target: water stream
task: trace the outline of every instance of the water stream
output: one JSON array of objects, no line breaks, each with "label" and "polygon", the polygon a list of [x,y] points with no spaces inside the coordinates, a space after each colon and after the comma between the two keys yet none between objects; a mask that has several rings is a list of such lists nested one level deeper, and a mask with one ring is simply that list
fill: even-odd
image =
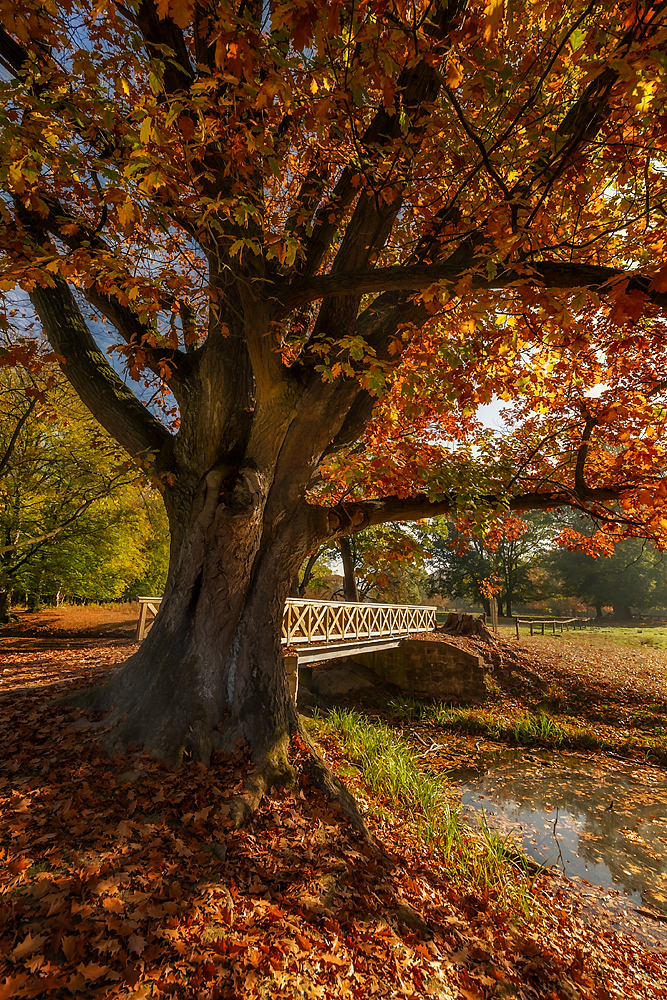
[{"label": "water stream", "polygon": [[[610,758],[598,759],[574,754],[504,749],[480,752],[463,767],[448,768],[448,779],[460,790],[464,813],[470,819],[479,821],[483,811],[491,829],[510,836],[527,855],[541,864],[555,866],[571,879],[612,891],[604,898],[615,899],[615,909],[630,907],[634,913],[647,905],[667,916],[667,774],[655,768]],[[667,920],[661,926],[667,935]]]}]

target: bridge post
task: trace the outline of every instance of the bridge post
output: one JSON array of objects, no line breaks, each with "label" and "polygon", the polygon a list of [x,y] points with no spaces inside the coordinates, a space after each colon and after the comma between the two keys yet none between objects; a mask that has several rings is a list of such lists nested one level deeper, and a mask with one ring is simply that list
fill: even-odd
[{"label": "bridge post", "polygon": [[294,702],[296,702],[298,691],[298,663],[299,659],[298,654],[287,654],[283,656],[285,668],[290,694]]}]

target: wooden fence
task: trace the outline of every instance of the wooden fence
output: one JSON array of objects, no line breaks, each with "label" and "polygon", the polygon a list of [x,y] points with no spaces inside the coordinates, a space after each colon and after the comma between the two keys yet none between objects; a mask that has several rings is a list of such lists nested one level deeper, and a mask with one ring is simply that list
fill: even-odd
[{"label": "wooden fence", "polygon": [[590,618],[571,618],[557,619],[553,618],[543,619],[535,619],[521,618],[515,616],[514,620],[515,622],[516,636],[519,640],[519,625],[530,626],[530,636],[534,636],[534,627],[541,627],[541,635],[545,635],[545,626],[551,626],[552,633],[556,635],[556,630],[559,626],[561,634],[571,627],[575,629],[578,627],[581,629],[594,620]]},{"label": "wooden fence", "polygon": [[[414,633],[430,632],[436,626],[435,607],[355,603],[288,598],[285,605],[282,626],[282,644],[286,646],[315,645],[336,641],[340,642],[368,639],[397,638]],[[161,598],[151,597],[139,597],[140,615],[136,632],[136,640],[141,642],[152,623],[148,616],[157,614]]]}]

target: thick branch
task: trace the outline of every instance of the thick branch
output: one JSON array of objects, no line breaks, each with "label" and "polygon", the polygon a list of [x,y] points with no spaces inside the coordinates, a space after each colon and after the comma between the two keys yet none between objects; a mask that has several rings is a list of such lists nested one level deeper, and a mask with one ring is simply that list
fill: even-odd
[{"label": "thick branch", "polygon": [[[331,273],[295,283],[288,287],[282,297],[284,314],[307,303],[333,295],[399,291],[417,291],[438,283],[454,286],[470,272],[460,266],[449,264],[426,264],[420,265],[388,267]],[[628,282],[627,291],[639,291],[661,308],[667,307],[667,293],[659,293],[651,290],[651,279],[635,271],[630,272],[610,267],[554,261],[530,263],[520,268],[502,269],[492,280],[482,273],[472,274],[471,283],[474,289],[501,289],[517,284],[556,288],[588,288],[598,291],[620,280]]]},{"label": "thick branch", "polygon": [[20,72],[29,62],[29,56],[27,51],[20,45],[0,26],[0,61],[6,69],[15,73]]},{"label": "thick branch", "polygon": [[[137,11],[135,23],[143,35],[149,57],[164,60],[163,82],[168,95],[183,91],[187,91],[195,78],[183,32],[169,16],[159,17],[154,0],[143,0]],[[164,49],[166,45],[173,53],[173,59],[164,59]]]},{"label": "thick branch", "polygon": [[36,286],[30,294],[31,301],[40,319],[51,346],[63,359],[63,371],[80,398],[101,424],[132,456],[147,459],[151,453],[159,452],[171,439],[170,433],[147,410],[124,384],[96,344],[65,280],[56,273],[50,287]]},{"label": "thick branch", "polygon": [[[327,510],[330,538],[356,532],[371,526],[393,521],[414,520],[452,513],[457,509],[457,498],[453,496],[432,502],[427,495],[419,494],[413,497],[404,498],[393,496],[375,500],[365,500],[340,504]],[[508,498],[489,494],[478,499],[480,504],[516,512],[548,509],[563,506],[582,507],[586,504],[620,501],[624,491],[605,488],[593,488],[581,493],[575,490],[560,490],[530,493]],[[320,513],[325,513],[325,508],[320,508]]]},{"label": "thick branch", "polygon": [[[194,361],[176,348],[160,348],[150,346],[150,338],[156,333],[151,326],[140,319],[131,307],[122,303],[96,280],[82,291],[89,302],[114,325],[121,337],[128,343],[135,342],[147,356],[151,370],[159,377],[164,377],[160,362],[167,361],[174,376],[173,382],[177,382],[182,367],[190,371]],[[118,267],[119,261],[109,243],[97,232],[89,228],[84,221],[68,212],[57,199],[43,194],[42,199],[49,209],[48,215],[43,216],[27,212],[22,206],[19,214],[35,236],[43,230],[44,236],[48,233],[62,241],[73,251],[81,250],[97,252],[104,260],[112,261]],[[161,307],[170,312],[175,300],[163,294],[160,298]],[[76,232],[63,232],[64,223],[77,226]],[[178,397],[177,387],[172,383],[170,387]]]},{"label": "thick branch", "polygon": [[588,489],[585,480],[585,466],[589,449],[591,434],[598,421],[584,410],[585,418],[585,423],[582,435],[582,441],[578,449],[577,453],[575,469],[575,487],[579,493],[583,493]]}]

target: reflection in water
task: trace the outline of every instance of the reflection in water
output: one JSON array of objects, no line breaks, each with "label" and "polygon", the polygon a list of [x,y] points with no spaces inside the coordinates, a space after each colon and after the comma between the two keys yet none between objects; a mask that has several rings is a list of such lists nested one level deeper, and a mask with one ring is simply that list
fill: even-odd
[{"label": "reflection in water", "polygon": [[575,755],[517,751],[503,751],[482,756],[478,767],[448,772],[451,782],[460,788],[465,812],[484,810],[491,828],[509,834],[527,855],[541,863],[555,865],[568,875],[581,878],[595,885],[623,890],[635,903],[650,904],[667,914],[667,779],[664,773],[653,768],[606,760],[602,763]]}]

